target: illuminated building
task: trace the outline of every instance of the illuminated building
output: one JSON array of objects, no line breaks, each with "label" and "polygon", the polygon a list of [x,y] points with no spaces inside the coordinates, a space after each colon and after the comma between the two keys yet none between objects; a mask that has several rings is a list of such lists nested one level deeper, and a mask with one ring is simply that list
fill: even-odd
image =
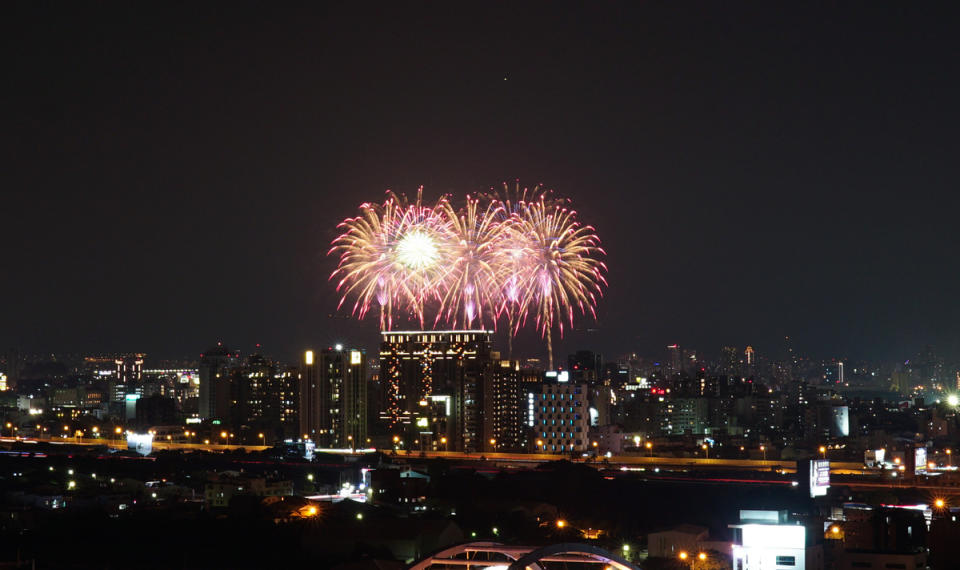
[{"label": "illuminated building", "polygon": [[527,399],[523,380],[526,375],[517,361],[499,360],[499,353],[493,352],[492,357],[494,361],[489,389],[484,390],[484,436],[488,440],[493,439],[497,442],[495,446],[497,451],[524,451],[526,447],[526,427]]},{"label": "illuminated building", "polygon": [[135,354],[121,357],[115,359],[116,381],[121,384],[130,385],[139,384],[143,382],[142,369],[144,361],[144,354]]},{"label": "illuminated building", "polygon": [[730,525],[734,532],[733,559],[733,568],[737,570],[756,570],[776,568],[792,568],[812,570],[822,570],[824,567],[822,547],[814,544],[805,526],[787,521],[786,511],[768,511],[740,510],[740,524]]},{"label": "illuminated building", "polygon": [[239,355],[232,353],[229,349],[219,343],[202,355],[199,366],[199,399],[198,414],[201,419],[226,419],[231,417],[230,411],[233,399],[231,393],[232,375],[234,370],[239,364]]},{"label": "illuminated building", "polygon": [[365,443],[367,435],[367,371],[365,351],[345,348],[339,346],[318,352],[310,350],[305,352],[301,370],[300,385],[300,435],[305,435],[319,446],[339,448],[362,447]]},{"label": "illuminated building", "polygon": [[493,436],[484,432],[489,423],[485,421],[485,404],[493,375],[493,364],[491,352],[491,330],[449,330],[445,331],[381,331],[380,372],[381,382],[385,382],[386,397],[381,416],[388,430],[408,433],[425,448],[436,447],[445,440],[441,448],[449,450],[480,451],[497,445],[489,443]]},{"label": "illuminated building", "polygon": [[588,435],[590,422],[587,398],[589,387],[585,384],[577,384],[558,380],[554,383],[547,383],[542,385],[541,393],[536,396],[533,402],[535,414],[534,421],[534,430],[537,451],[548,453],[563,453],[582,452],[588,449]]},{"label": "illuminated building", "polygon": [[263,437],[257,437],[256,443],[266,444],[273,440],[298,437],[299,428],[297,414],[299,394],[297,383],[297,370],[277,365],[260,354],[254,354],[249,357],[245,365],[233,372],[232,389],[234,404],[231,422],[235,426],[246,425],[256,429],[258,434],[263,433]]}]

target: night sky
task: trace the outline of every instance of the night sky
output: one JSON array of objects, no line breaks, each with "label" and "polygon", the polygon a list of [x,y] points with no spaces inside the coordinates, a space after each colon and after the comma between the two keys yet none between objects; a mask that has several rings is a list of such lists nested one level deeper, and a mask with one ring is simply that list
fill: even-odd
[{"label": "night sky", "polygon": [[[596,226],[607,250],[610,287],[599,308],[597,331],[573,333],[556,349],[593,348],[610,357],[632,350],[659,356],[668,342],[716,353],[724,344],[776,355],[789,333],[802,353],[820,357],[908,358],[928,343],[947,355],[960,353],[957,242],[960,117],[960,48],[956,14],[908,2],[784,7],[781,3],[602,3],[568,8],[558,3],[325,5],[24,2],[4,5],[2,110],[0,347],[34,351],[144,351],[153,356],[195,356],[218,340],[247,353],[258,343],[276,357],[339,341],[373,348],[377,323],[330,317],[338,301],[327,278],[335,263],[325,254],[338,222],[389,188],[413,194],[422,183],[427,197],[486,189],[508,180],[543,184],[572,199],[583,220]],[[532,356],[543,350],[529,331],[519,345]]]}]

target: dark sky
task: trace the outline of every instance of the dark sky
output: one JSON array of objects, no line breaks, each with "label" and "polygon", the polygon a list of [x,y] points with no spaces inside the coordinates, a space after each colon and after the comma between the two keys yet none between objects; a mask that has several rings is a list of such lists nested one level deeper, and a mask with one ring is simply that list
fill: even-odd
[{"label": "dark sky", "polygon": [[[245,352],[258,342],[278,357],[337,340],[373,347],[377,324],[327,318],[337,301],[326,278],[333,266],[325,253],[337,222],[389,188],[412,193],[422,183],[429,198],[486,188],[507,180],[544,184],[571,198],[584,220],[595,225],[607,249],[610,287],[600,306],[599,332],[569,336],[558,352],[582,346],[613,355],[631,350],[657,355],[672,341],[713,353],[730,344],[774,354],[789,333],[802,353],[825,357],[905,358],[928,342],[947,354],[960,348],[956,261],[960,122],[960,46],[954,13],[910,3],[785,6],[780,2],[601,3],[569,8],[557,3],[395,3],[294,4],[24,3],[4,6],[2,115],[0,346],[52,351],[141,351],[164,356],[195,355],[219,339]],[[522,345],[540,350],[530,333]]]}]

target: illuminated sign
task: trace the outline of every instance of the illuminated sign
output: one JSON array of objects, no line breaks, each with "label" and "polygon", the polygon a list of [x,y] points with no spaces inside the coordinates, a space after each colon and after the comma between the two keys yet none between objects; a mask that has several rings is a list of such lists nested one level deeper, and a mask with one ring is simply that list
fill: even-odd
[{"label": "illuminated sign", "polygon": [[557,378],[558,382],[568,382],[569,380],[569,371],[561,371],[557,374]]},{"label": "illuminated sign", "polygon": [[809,476],[810,478],[810,497],[825,496],[830,486],[830,467],[829,460],[810,460]]},{"label": "illuminated sign", "polygon": [[314,354],[312,350],[309,350],[305,352],[305,364],[308,365],[312,365],[314,362]]},{"label": "illuminated sign", "polygon": [[429,423],[427,418],[418,418],[416,423],[417,427],[421,427],[425,428],[428,427]]},{"label": "illuminated sign", "polygon": [[138,400],[140,396],[137,394],[127,394],[126,393],[125,398],[127,402],[134,402]]},{"label": "illuminated sign", "polygon": [[915,472],[920,473],[926,472],[927,468],[927,451],[926,447],[916,447],[915,450]]},{"label": "illuminated sign", "polygon": [[362,360],[362,355],[360,351],[353,350],[355,351],[351,351],[351,358],[350,362],[352,365],[361,364]]},{"label": "illuminated sign", "polygon": [[127,435],[127,439],[128,449],[136,452],[142,455],[149,455],[152,450],[153,435],[149,433],[139,434],[138,433],[128,432]]}]

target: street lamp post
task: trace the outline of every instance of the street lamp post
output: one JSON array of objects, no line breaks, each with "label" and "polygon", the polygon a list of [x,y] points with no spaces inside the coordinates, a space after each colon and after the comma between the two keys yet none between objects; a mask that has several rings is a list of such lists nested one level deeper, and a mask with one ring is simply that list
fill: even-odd
[{"label": "street lamp post", "polygon": [[705,458],[708,459],[709,459],[709,445],[705,443],[701,446],[705,453]]},{"label": "street lamp post", "polygon": [[827,449],[825,446],[821,445],[819,448],[819,451],[824,459],[826,458],[826,455]]},{"label": "street lamp post", "polygon": [[766,453],[766,446],[761,444],[760,449],[763,455],[763,459],[765,462],[767,458]]},{"label": "street lamp post", "polygon": [[653,457],[653,446],[652,442],[648,441],[645,444],[646,449],[648,450],[649,456],[649,457]]}]

